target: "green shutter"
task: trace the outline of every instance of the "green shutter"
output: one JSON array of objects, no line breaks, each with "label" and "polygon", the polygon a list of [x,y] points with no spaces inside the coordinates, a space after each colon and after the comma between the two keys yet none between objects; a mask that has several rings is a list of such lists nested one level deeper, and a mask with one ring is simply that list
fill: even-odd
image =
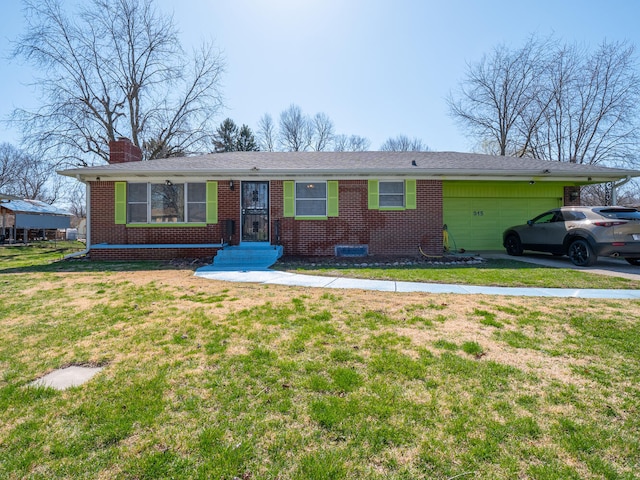
[{"label": "green shutter", "polygon": [[127,182],[115,182],[115,224],[121,225],[126,224],[127,216]]},{"label": "green shutter", "polygon": [[295,217],[295,181],[283,181],[284,206],[283,217]]},{"label": "green shutter", "polygon": [[368,180],[368,209],[379,209],[379,180]]},{"label": "green shutter", "polygon": [[210,181],[206,183],[206,224],[218,224],[218,181]]},{"label": "green shutter", "polygon": [[416,179],[405,180],[405,209],[416,209]]},{"label": "green shutter", "polygon": [[327,217],[339,217],[339,188],[338,181],[327,181]]}]

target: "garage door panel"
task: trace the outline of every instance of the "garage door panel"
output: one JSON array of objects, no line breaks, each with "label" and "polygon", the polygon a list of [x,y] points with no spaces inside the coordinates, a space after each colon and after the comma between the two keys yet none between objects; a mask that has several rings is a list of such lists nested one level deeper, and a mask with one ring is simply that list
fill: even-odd
[{"label": "garage door panel", "polygon": [[546,210],[560,206],[558,198],[443,198],[443,218],[448,227],[451,248],[470,250],[502,250],[502,234],[505,229],[511,226],[523,223]]}]

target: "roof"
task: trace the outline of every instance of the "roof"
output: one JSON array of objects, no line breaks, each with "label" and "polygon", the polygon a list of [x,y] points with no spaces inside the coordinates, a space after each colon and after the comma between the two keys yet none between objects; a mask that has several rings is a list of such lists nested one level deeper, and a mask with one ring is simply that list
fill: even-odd
[{"label": "roof", "polygon": [[12,195],[4,194],[0,192],[0,202],[8,200],[18,200],[21,198]]},{"label": "roof", "polygon": [[72,216],[72,214],[66,211],[40,201],[24,199],[26,200],[13,200],[6,202],[2,202],[0,205],[4,208],[15,213],[40,214],[67,216]]},{"label": "roof", "polygon": [[233,178],[257,177],[264,178],[291,178],[299,176],[313,176],[351,178],[366,178],[376,176],[410,176],[414,178],[437,179],[540,179],[594,182],[611,181],[627,177],[640,176],[640,171],[612,168],[600,166],[470,153],[444,152],[230,152],[106,165],[65,170],[57,173],[78,178],[84,181],[96,179],[129,179],[133,177],[191,177],[200,178],[210,176]]}]

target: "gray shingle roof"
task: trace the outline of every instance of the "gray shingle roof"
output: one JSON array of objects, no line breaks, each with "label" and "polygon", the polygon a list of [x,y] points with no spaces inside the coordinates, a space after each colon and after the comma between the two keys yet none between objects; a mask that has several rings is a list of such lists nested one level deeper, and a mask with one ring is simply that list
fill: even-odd
[{"label": "gray shingle roof", "polygon": [[515,178],[544,177],[559,179],[587,180],[589,176],[594,180],[605,181],[632,176],[640,176],[640,171],[570,163],[469,153],[443,152],[234,152],[162,159],[64,170],[61,174],[86,179],[95,176],[120,178],[130,176],[254,176],[266,178],[283,178],[297,176],[320,175],[330,177],[367,177],[386,175],[411,176],[415,178],[445,178],[449,179],[475,177],[479,179],[501,177]]}]

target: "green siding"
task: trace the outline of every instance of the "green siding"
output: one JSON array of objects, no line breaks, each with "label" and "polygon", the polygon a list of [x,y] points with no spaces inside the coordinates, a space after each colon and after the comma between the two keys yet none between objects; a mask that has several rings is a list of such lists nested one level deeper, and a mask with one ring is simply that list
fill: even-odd
[{"label": "green siding", "polygon": [[206,185],[206,224],[218,224],[218,183],[215,181],[209,181]]},{"label": "green siding", "polygon": [[556,182],[538,182],[531,184],[525,181],[519,182],[483,182],[461,181],[445,181],[443,184],[443,198],[452,197],[484,197],[497,198],[504,197],[551,198],[549,197],[563,198],[565,184],[560,184]]},{"label": "green siding", "polygon": [[443,182],[443,219],[448,228],[450,248],[470,250],[502,250],[502,233],[508,227],[523,223],[546,210],[561,206],[564,192],[564,184],[553,183],[503,182],[452,182]]},{"label": "green siding", "polygon": [[338,181],[327,181],[327,217],[339,217],[339,190]]},{"label": "green siding", "polygon": [[126,224],[127,218],[127,182],[115,182],[115,224],[121,225]]}]

